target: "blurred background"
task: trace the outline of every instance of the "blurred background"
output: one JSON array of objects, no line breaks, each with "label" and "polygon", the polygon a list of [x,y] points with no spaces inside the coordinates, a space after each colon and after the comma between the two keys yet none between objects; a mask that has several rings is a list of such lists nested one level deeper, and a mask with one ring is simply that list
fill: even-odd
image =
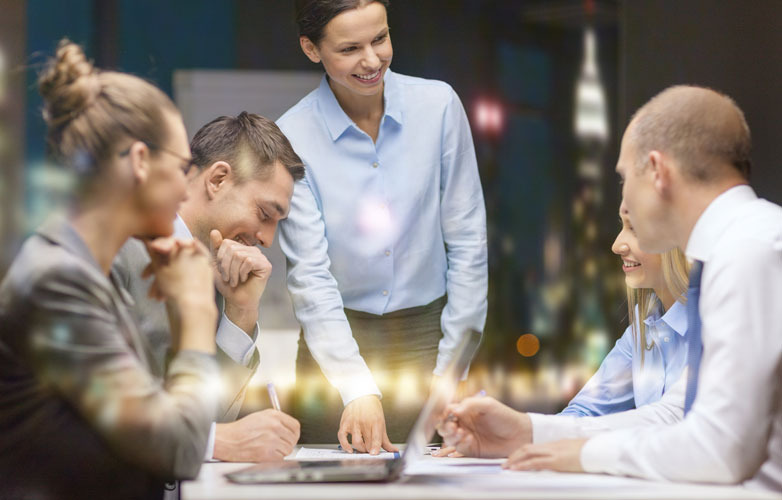
[{"label": "blurred background", "polygon": [[[558,411],[583,384],[627,326],[624,286],[619,259],[609,251],[618,230],[619,183],[614,170],[621,134],[634,110],[668,85],[686,83],[708,86],[731,95],[746,114],[754,139],[753,185],[760,196],[782,204],[782,176],[779,172],[782,96],[782,0],[695,0],[392,0],[389,12],[395,72],[449,82],[461,97],[470,118],[487,207],[490,263],[489,311],[484,341],[471,370],[467,391],[483,389],[516,407],[539,411]],[[150,79],[177,100],[190,134],[215,116],[248,110],[274,119],[316,86],[322,73],[299,50],[291,0],[0,0],[0,279],[23,240],[62,201],[68,178],[44,161],[44,128],[35,81],[38,70],[64,35],[83,45],[97,66],[129,72]],[[284,284],[284,259],[276,246],[269,253],[275,270],[262,305],[262,362],[257,391],[248,397],[246,410],[266,405],[261,384],[273,379],[283,390],[295,384],[293,371],[298,331]],[[416,380],[399,380],[399,391],[427,390]]]}]

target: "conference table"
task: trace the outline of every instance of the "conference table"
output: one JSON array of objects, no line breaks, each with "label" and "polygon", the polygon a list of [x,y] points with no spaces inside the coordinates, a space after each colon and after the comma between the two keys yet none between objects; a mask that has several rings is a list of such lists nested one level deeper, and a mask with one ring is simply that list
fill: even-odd
[{"label": "conference table", "polygon": [[424,455],[399,480],[389,483],[330,483],[241,485],[232,483],[225,478],[224,474],[251,466],[245,463],[210,462],[203,465],[198,477],[192,481],[182,481],[180,497],[184,500],[241,500],[259,498],[298,500],[394,500],[415,499],[438,500],[479,499],[744,499],[782,499],[782,495],[732,486],[681,484],[602,475],[561,473],[547,471],[531,472],[500,471],[498,460],[439,458]]}]

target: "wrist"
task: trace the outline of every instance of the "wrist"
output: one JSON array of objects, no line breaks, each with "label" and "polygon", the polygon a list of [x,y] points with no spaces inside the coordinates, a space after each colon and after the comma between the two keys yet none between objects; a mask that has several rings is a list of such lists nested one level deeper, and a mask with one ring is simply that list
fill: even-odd
[{"label": "wrist", "polygon": [[252,335],[258,320],[258,311],[257,307],[253,307],[249,308],[236,305],[226,301],[224,309],[224,313],[227,318],[246,333]]},{"label": "wrist", "polygon": [[215,435],[213,453],[213,458],[219,460],[227,460],[231,455],[231,446],[230,442],[226,440],[226,431],[228,431],[225,424],[217,423],[215,426]]},{"label": "wrist", "polygon": [[525,412],[520,412],[518,415],[518,425],[516,445],[516,449],[524,445],[532,443],[532,422],[530,416]]}]

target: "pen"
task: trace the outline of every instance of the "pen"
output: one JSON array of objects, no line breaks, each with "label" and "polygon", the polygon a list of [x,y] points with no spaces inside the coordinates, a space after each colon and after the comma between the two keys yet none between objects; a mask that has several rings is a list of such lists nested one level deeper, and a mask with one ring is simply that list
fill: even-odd
[{"label": "pen", "polygon": [[273,408],[278,411],[281,411],[281,408],[279,400],[274,384],[271,382],[267,383],[267,388],[270,400]]}]

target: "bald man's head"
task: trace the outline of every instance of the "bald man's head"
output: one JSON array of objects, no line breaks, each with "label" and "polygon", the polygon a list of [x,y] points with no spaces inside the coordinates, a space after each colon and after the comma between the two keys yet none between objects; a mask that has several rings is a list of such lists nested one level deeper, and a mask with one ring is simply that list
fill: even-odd
[{"label": "bald man's head", "polygon": [[691,86],[673,86],[658,94],[636,112],[628,128],[627,137],[632,143],[638,158],[647,158],[650,151],[655,150],[673,157],[681,167],[683,173],[694,180],[706,182],[737,172],[748,180],[751,166],[751,141],[749,128],[742,112],[731,98],[710,89]]}]

